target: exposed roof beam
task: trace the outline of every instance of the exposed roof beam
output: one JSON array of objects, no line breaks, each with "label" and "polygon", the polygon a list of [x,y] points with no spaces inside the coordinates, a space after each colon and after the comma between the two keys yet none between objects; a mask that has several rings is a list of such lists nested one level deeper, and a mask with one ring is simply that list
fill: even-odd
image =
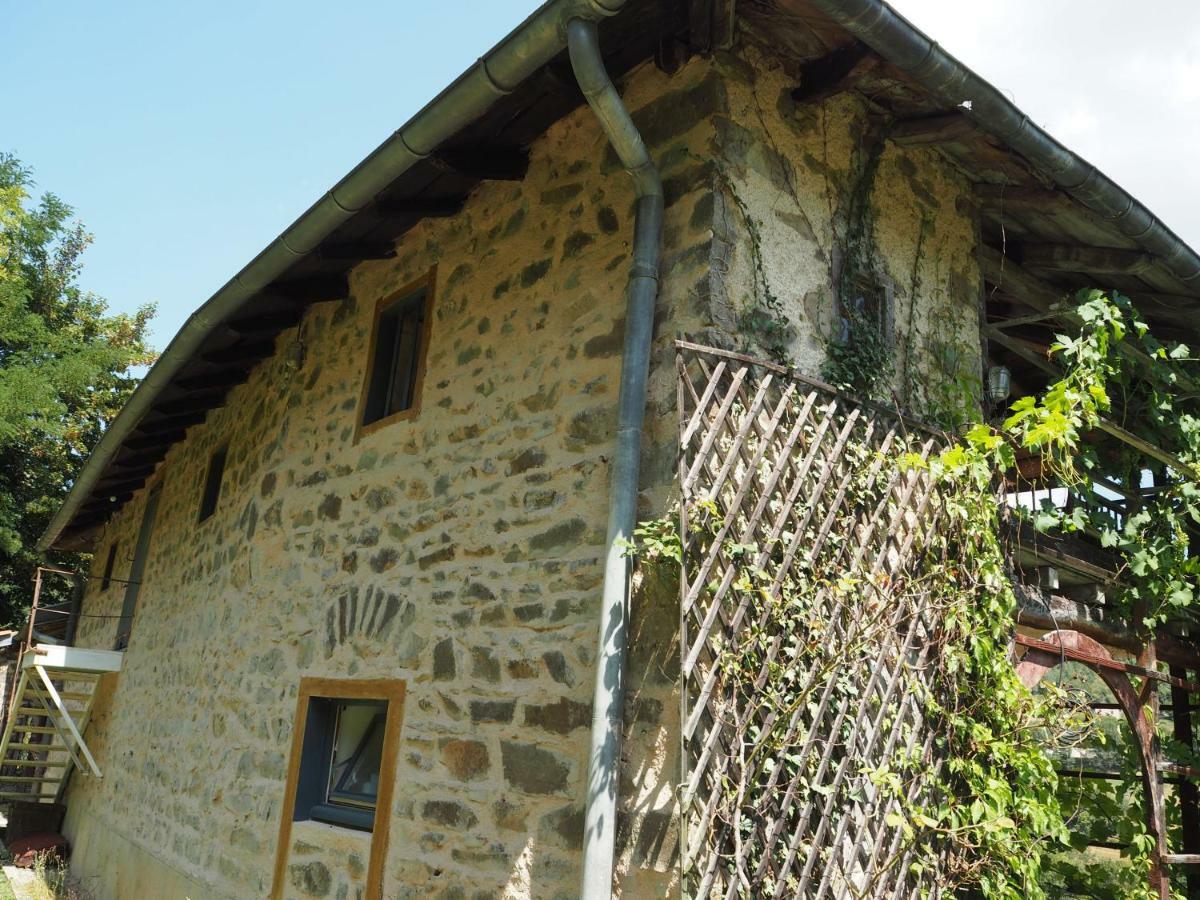
[{"label": "exposed roof beam", "polygon": [[[1073,304],[1070,291],[1053,286],[1029,272],[994,248],[984,245],[980,251],[981,267],[986,281],[998,287],[1001,292],[1022,302],[1041,313],[1052,311],[1055,318],[1078,324],[1078,319],[1071,308]],[[1126,338],[1120,344],[1118,349],[1128,359],[1145,367],[1155,366],[1154,360],[1140,348]],[[1020,324],[1022,319],[1029,321],[1032,317],[1022,317],[992,324],[997,329]],[[1188,390],[1196,390],[1195,384],[1187,376],[1179,375],[1180,384]]]},{"label": "exposed roof beam", "polygon": [[1005,294],[1043,313],[1056,303],[1068,303],[1072,292],[1065,288],[1057,288],[1028,272],[1015,260],[993,247],[983,245],[980,249],[981,266],[985,280]]},{"label": "exposed roof beam", "polygon": [[135,436],[125,442],[125,446],[134,450],[148,449],[160,447],[165,451],[171,444],[185,436],[185,430],[176,430],[178,431],[144,436],[139,432],[135,432]]},{"label": "exposed roof beam", "polygon": [[1021,259],[1025,266],[1051,271],[1078,272],[1090,275],[1109,275],[1116,274],[1139,275],[1153,267],[1157,260],[1153,255],[1139,251],[1115,248],[1056,244],[1024,244],[1021,250]]},{"label": "exposed roof beam", "polygon": [[248,369],[232,368],[226,370],[210,373],[187,376],[175,379],[173,384],[184,390],[195,390],[220,387],[231,387],[244,382],[248,377],[249,373]]},{"label": "exposed roof beam", "polygon": [[934,146],[945,143],[958,142],[981,134],[974,122],[963,113],[955,112],[948,114],[901,120],[896,123],[888,134],[889,139],[898,145],[907,147],[918,146]]},{"label": "exposed roof beam", "polygon": [[688,24],[688,41],[693,51],[703,54],[707,54],[714,50],[728,47],[735,29],[734,20],[735,0],[689,0],[687,20]]},{"label": "exposed roof beam", "polygon": [[438,168],[478,180],[522,181],[525,176],[529,162],[528,151],[522,148],[492,145],[475,145],[464,147],[439,149],[430,159]]},{"label": "exposed roof beam", "polygon": [[879,60],[864,43],[855,41],[801,67],[799,86],[790,93],[796,103],[817,103],[845,89],[853,78],[876,66]]},{"label": "exposed roof beam", "polygon": [[164,415],[172,415],[192,412],[198,410],[208,410],[220,404],[225,394],[224,389],[215,391],[199,392],[187,395],[179,399],[165,402],[161,402],[152,407],[152,412]]},{"label": "exposed roof beam", "polygon": [[102,482],[98,485],[98,492],[102,494],[111,494],[115,493],[120,494],[136,490],[145,483],[147,476],[134,477],[109,484]]},{"label": "exposed roof beam", "polygon": [[[1192,468],[1172,454],[1132,433],[1108,419],[1100,418],[1096,427],[1109,435],[1138,450],[1148,457],[1158,460],[1178,472],[1193,473]],[[1061,368],[1022,340],[1006,334],[1002,330],[987,325],[984,330],[989,338],[1036,367],[1055,379],[1061,378],[1064,372]]]},{"label": "exposed roof beam", "polygon": [[193,413],[155,420],[145,420],[138,425],[138,432],[142,434],[149,434],[168,433],[187,428],[204,420],[207,415],[207,410],[199,410]]}]

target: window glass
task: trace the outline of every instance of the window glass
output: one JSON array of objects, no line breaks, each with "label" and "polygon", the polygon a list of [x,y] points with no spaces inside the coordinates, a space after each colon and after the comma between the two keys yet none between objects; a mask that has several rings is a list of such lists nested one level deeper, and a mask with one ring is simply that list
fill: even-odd
[{"label": "window glass", "polygon": [[362,424],[367,425],[412,408],[415,403],[423,351],[422,343],[426,309],[427,292],[422,288],[417,293],[387,304],[379,312],[373,337],[373,347]]},{"label": "window glass", "polygon": [[354,703],[341,703],[338,707],[327,798],[330,803],[347,803],[358,806],[373,808],[377,798],[380,763],[383,745],[385,709],[376,704]]},{"label": "window glass", "polygon": [[227,448],[223,447],[214,453],[210,459],[201,500],[199,515],[199,521],[203,522],[215,512],[219,500],[227,454]]},{"label": "window glass", "polygon": [[312,697],[309,702],[304,735],[294,814],[295,819],[310,819],[363,830],[372,830],[376,805],[380,787],[380,774],[389,703],[384,700]]},{"label": "window glass", "polygon": [[115,541],[110,546],[103,573],[100,590],[107,590],[111,584],[118,545]]}]

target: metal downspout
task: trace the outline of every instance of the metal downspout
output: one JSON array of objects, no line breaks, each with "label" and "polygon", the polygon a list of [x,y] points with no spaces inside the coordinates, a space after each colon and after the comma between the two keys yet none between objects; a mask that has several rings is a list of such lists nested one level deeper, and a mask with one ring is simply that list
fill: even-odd
[{"label": "metal downspout", "polygon": [[637,509],[641,441],[659,265],[664,203],[660,177],[638,130],[604,68],[595,22],[574,18],[567,25],[569,55],[578,84],[625,169],[633,179],[637,199],[632,266],[627,287],[627,307],[618,410],[617,446],[611,475],[610,498],[586,798],[581,896],[585,900],[606,900],[612,896],[620,751],[622,732],[630,586],[630,563],[623,548],[633,535]]}]

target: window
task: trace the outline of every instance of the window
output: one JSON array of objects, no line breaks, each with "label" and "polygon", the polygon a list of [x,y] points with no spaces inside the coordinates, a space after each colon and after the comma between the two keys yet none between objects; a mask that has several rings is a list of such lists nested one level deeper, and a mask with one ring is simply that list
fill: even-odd
[{"label": "window", "polygon": [[892,304],[892,292],[889,286],[883,285],[868,277],[860,276],[851,283],[850,295],[840,307],[838,313],[838,340],[842,343],[849,341],[854,333],[864,327],[879,335],[889,344],[892,340],[893,325]]},{"label": "window", "polygon": [[223,447],[214,453],[210,459],[203,490],[199,513],[199,521],[202,522],[209,518],[216,510],[219,500],[227,454],[227,447]]},{"label": "window", "polygon": [[424,280],[382,300],[377,307],[362,398],[360,428],[365,429],[412,414],[418,409],[425,354],[428,341],[429,303],[432,287],[432,274]]},{"label": "window", "polygon": [[306,678],[301,679],[274,870],[273,898],[281,897],[286,884],[293,823],[309,820],[370,833],[370,848],[365,897],[374,900],[381,897],[382,874],[392,810],[406,682],[392,679],[345,680]]},{"label": "window", "polygon": [[117,542],[113,542],[110,546],[106,560],[100,587],[101,591],[107,590],[111,585],[114,568],[118,546]]}]

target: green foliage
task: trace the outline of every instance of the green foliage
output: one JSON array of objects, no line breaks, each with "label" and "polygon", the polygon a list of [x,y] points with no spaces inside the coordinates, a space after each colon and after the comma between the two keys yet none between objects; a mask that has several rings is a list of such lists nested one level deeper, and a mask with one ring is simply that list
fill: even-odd
[{"label": "green foliage", "polygon": [[825,360],[821,369],[821,376],[833,386],[869,397],[875,395],[881,387],[887,384],[892,376],[893,362],[892,340],[884,331],[877,318],[868,314],[854,304],[842,305],[843,315],[846,325],[845,331],[838,339],[827,343]]},{"label": "green foliage", "polygon": [[[104,301],[77,286],[81,257],[91,238],[72,217],[72,209],[49,193],[36,202],[30,200],[31,173],[12,156],[0,155],[0,623],[14,622],[29,599],[32,570],[40,560],[33,547],[94,444],[137,384],[131,367],[149,363],[154,359],[145,342],[145,331],[154,308],[146,306],[133,315],[109,315]],[[55,563],[70,563],[69,557],[55,555]]]},{"label": "green foliage", "polygon": [[[1189,348],[1181,344],[1163,345],[1156,340],[1127,299],[1094,291],[1081,291],[1075,311],[1082,325],[1078,336],[1059,335],[1051,350],[1063,363],[1067,374],[1039,396],[1018,399],[1003,427],[1013,442],[1040,455],[1044,468],[1081,500],[1072,510],[1043,509],[1035,520],[1040,530],[1090,533],[1119,556],[1124,587],[1117,598],[1127,614],[1139,616],[1138,626],[1148,629],[1172,619],[1196,620],[1196,585],[1200,570],[1200,558],[1189,554],[1189,527],[1200,525],[1200,411],[1195,393],[1181,388],[1200,374]],[[1102,418],[1113,410],[1113,396],[1120,399],[1120,418],[1136,437],[1178,459],[1174,466],[1151,460],[1124,442],[1098,442],[1094,433]],[[1105,512],[1104,482],[1137,492],[1150,477],[1157,489],[1151,496],[1141,496],[1123,517]],[[1131,367],[1128,362],[1131,347],[1153,361],[1151,366]]]}]

